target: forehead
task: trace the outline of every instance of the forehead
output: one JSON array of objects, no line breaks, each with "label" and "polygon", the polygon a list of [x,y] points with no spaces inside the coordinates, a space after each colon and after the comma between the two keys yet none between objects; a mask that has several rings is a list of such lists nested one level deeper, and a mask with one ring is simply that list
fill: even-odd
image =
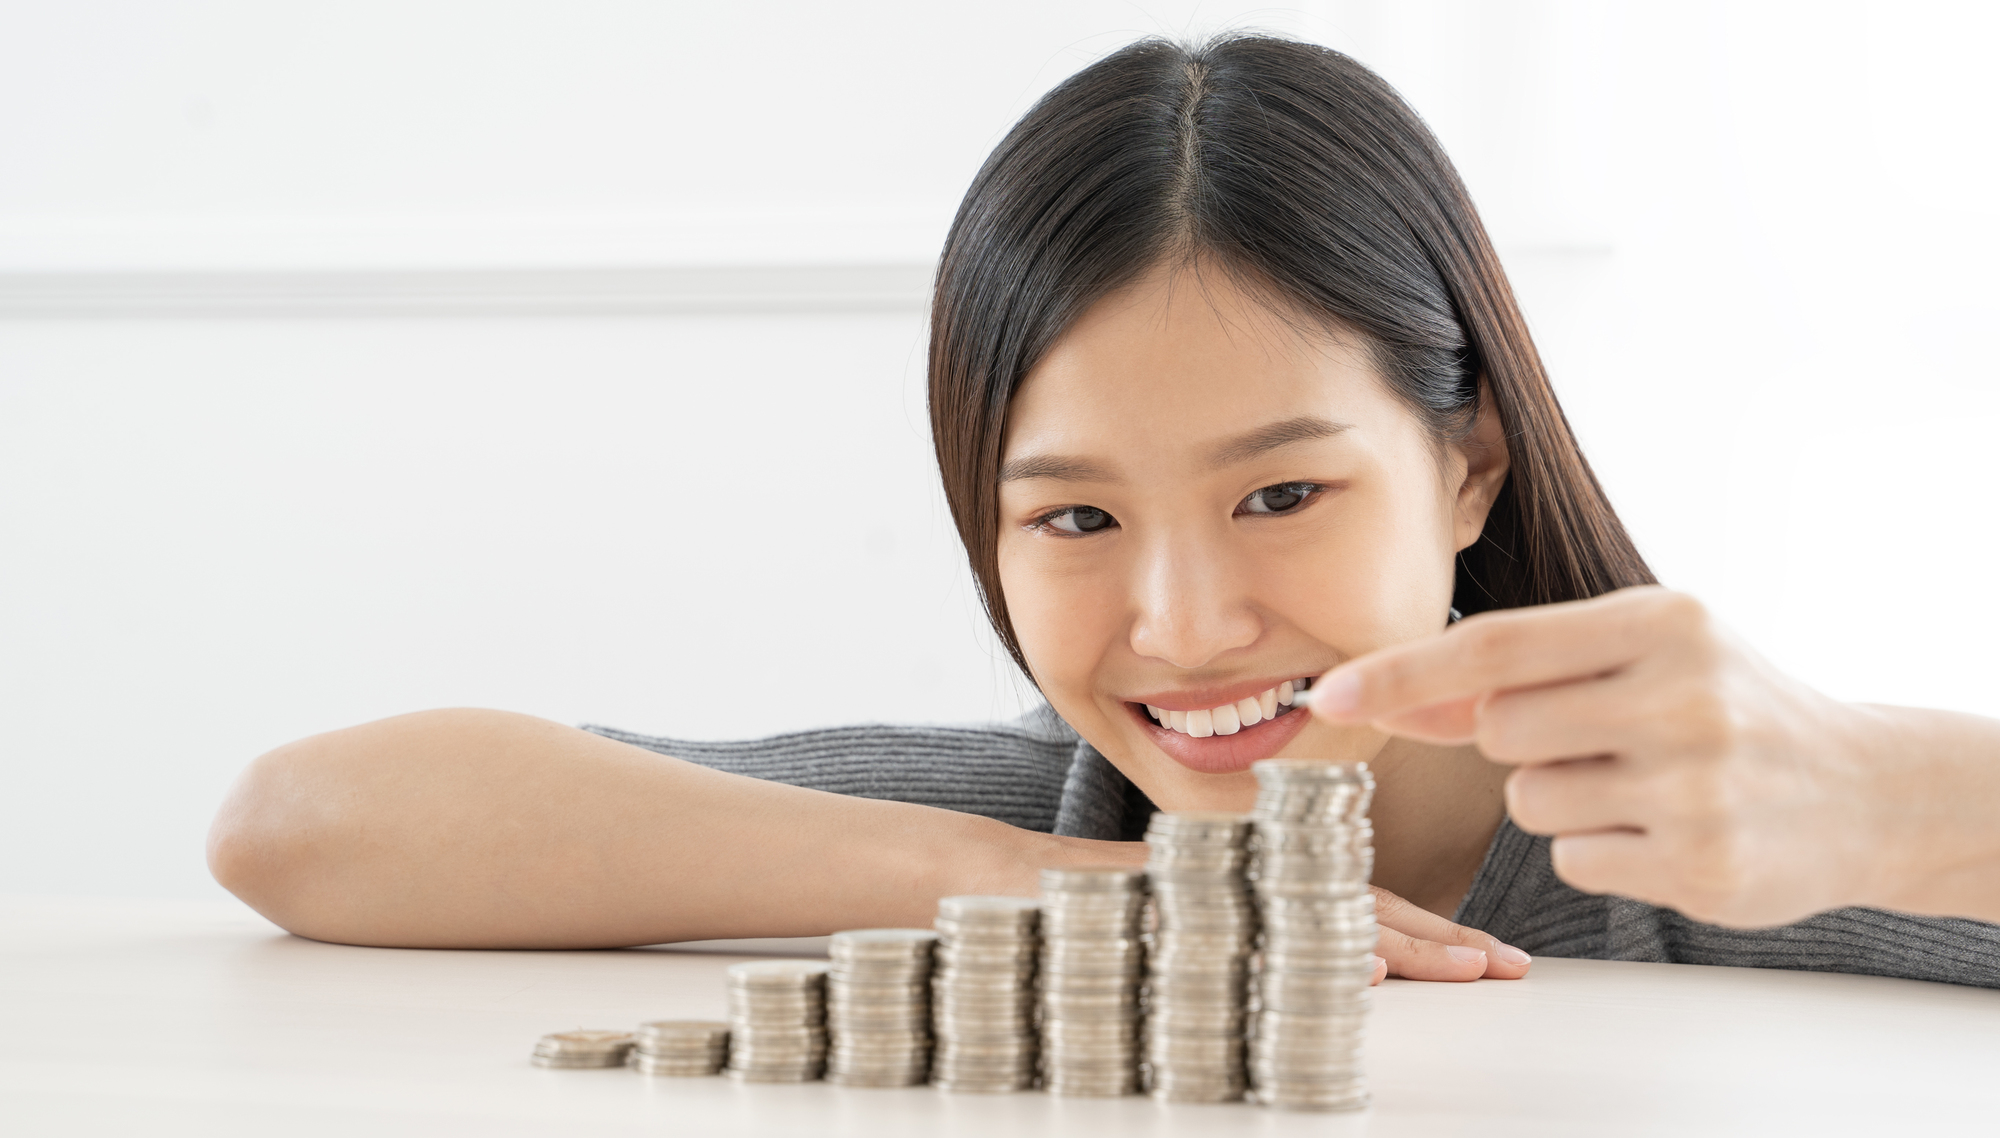
[{"label": "forehead", "polygon": [[1013,400],[1004,450],[1008,459],[1033,450],[1166,452],[1201,445],[1280,419],[1312,414],[1363,426],[1402,416],[1357,337],[1316,325],[1282,309],[1215,268],[1157,271],[1090,306],[1032,370]]}]

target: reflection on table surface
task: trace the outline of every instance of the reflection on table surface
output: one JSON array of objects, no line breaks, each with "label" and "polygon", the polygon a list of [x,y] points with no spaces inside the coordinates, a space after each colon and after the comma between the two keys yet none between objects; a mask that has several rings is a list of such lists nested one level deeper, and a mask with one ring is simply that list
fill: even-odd
[{"label": "reflection on table surface", "polygon": [[0,902],[0,1119],[8,1133],[287,1134],[537,1134],[578,1126],[597,1134],[1241,1135],[1540,1135],[1907,1132],[1912,1123],[1986,1133],[2000,1123],[2000,992],[1880,978],[1544,958],[1525,981],[1453,985],[1388,982],[1377,993],[1369,1056],[1375,1105],[1354,1115],[1293,1115],[1247,1106],[1164,1106],[1148,1100],[949,1095],[927,1088],[876,1090],[645,1078],[626,1071],[537,1070],[526,1059],[539,1034],[576,1027],[627,1027],[653,1017],[722,1017],[724,968],[747,955],[823,953],[825,941],[721,942],[604,952],[474,952],[368,949],[300,941],[231,903],[16,899]]}]

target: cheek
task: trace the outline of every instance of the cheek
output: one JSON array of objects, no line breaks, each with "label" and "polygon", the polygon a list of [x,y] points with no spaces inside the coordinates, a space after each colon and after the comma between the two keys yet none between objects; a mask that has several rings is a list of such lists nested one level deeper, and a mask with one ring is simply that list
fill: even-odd
[{"label": "cheek", "polygon": [[1036,680],[1053,701],[1062,693],[1086,691],[1097,664],[1116,642],[1122,628],[1124,606],[1116,575],[1105,566],[1053,565],[1003,538],[999,552],[1000,580],[1015,634]]},{"label": "cheek", "polygon": [[1405,642],[1441,629],[1452,592],[1454,564],[1448,529],[1439,527],[1433,502],[1405,502],[1387,497],[1346,503],[1336,522],[1315,534],[1315,540],[1266,563],[1265,591],[1277,607],[1310,636],[1350,658],[1385,645]]}]

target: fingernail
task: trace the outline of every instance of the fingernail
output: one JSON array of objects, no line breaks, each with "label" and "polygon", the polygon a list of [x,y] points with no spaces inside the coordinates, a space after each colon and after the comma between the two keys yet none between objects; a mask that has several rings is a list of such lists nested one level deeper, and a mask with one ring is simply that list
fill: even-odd
[{"label": "fingernail", "polygon": [[1496,942],[1494,949],[1494,955],[1504,963],[1514,966],[1525,966],[1531,963],[1531,956],[1518,948]]},{"label": "fingernail", "polygon": [[1336,717],[1353,712],[1359,706],[1361,697],[1361,685],[1358,677],[1352,673],[1336,672],[1317,681],[1308,691],[1310,696],[1310,708],[1315,714]]},{"label": "fingernail", "polygon": [[1371,953],[1369,957],[1370,967],[1378,969],[1386,964],[1385,958]]},{"label": "fingernail", "polygon": [[1447,947],[1447,952],[1454,960],[1465,963],[1471,963],[1484,959],[1486,952],[1469,946],[1454,945]]}]

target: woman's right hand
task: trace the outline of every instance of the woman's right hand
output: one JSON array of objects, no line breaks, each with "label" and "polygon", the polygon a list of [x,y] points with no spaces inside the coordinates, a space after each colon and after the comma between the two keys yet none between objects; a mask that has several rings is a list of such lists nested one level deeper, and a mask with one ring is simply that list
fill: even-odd
[{"label": "woman's right hand", "polygon": [[1484,978],[1517,979],[1525,975],[1531,966],[1531,956],[1486,934],[1451,922],[1383,889],[1370,886],[1376,900],[1376,914],[1380,932],[1376,953],[1378,962],[1374,984],[1391,975],[1416,980],[1463,982]]}]

